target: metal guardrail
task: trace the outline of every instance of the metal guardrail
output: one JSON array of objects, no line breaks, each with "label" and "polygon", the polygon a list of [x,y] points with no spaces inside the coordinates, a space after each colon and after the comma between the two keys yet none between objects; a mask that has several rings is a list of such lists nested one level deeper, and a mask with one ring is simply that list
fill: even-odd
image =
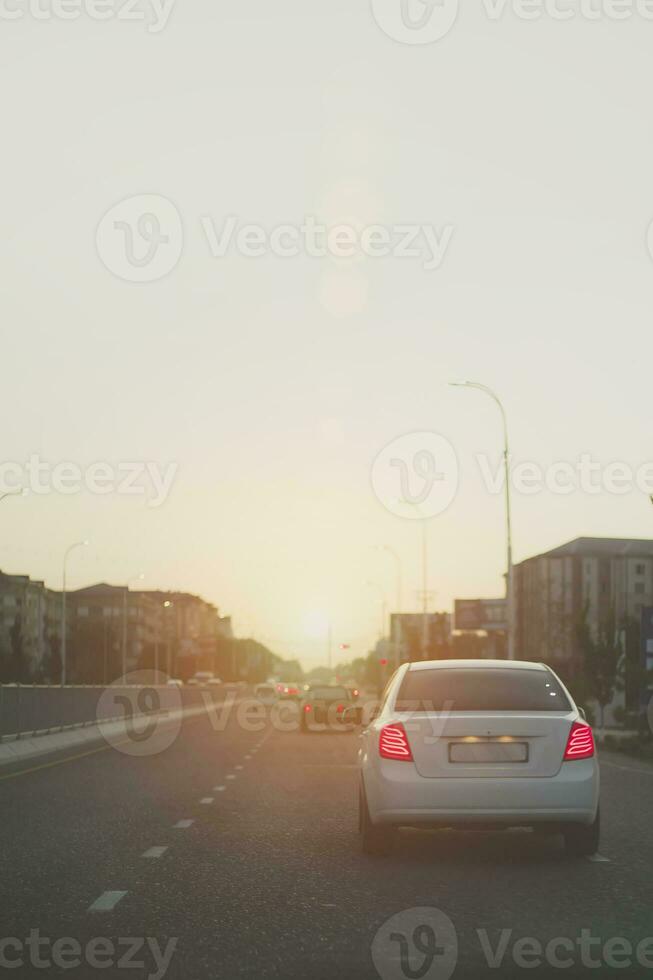
[{"label": "metal guardrail", "polygon": [[[134,695],[134,687],[106,686],[56,686],[11,684],[0,686],[0,741],[42,735],[90,725],[115,718],[124,718],[118,698]],[[156,703],[146,705],[143,712],[177,710],[181,701],[182,708],[200,706],[206,702],[207,690],[200,688],[173,688],[165,686],[152,687],[156,694]],[[215,702],[224,700],[226,693],[223,689],[208,692]],[[102,697],[107,690],[111,692],[110,697]]]}]

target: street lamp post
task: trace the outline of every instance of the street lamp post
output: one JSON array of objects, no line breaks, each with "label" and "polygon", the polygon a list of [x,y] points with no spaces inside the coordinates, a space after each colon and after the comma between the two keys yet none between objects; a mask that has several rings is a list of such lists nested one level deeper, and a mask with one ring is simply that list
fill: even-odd
[{"label": "street lamp post", "polygon": [[428,577],[428,532],[427,519],[424,515],[419,505],[415,502],[402,499],[402,503],[412,507],[419,515],[421,527],[421,557],[422,589],[421,593],[422,605],[422,659],[427,660],[429,645],[429,600]]},{"label": "street lamp post", "polygon": [[427,660],[429,645],[429,602],[428,579],[428,541],[427,524],[426,519],[422,519],[421,523],[422,527],[422,581],[423,585],[422,594],[422,641],[423,659]]},{"label": "street lamp post", "polygon": [[383,587],[378,583],[371,581],[366,581],[365,584],[370,588],[377,590],[379,594],[379,599],[381,611],[380,638],[382,641],[386,633],[385,632],[388,602]]},{"label": "street lamp post", "polygon": [[134,582],[143,580],[145,574],[141,573],[139,575],[129,580],[123,589],[122,646],[122,675],[123,683],[126,676],[127,670],[127,631],[128,609],[128,595],[130,585]]},{"label": "street lamp post", "polygon": [[[155,638],[155,673],[158,682],[159,664],[159,640],[163,638],[164,632],[167,639],[168,630],[161,628],[165,621],[165,610],[169,609],[174,604],[169,600],[165,600],[160,607],[156,633]],[[170,677],[169,650],[169,645],[166,645],[166,652],[167,674]]]},{"label": "street lamp post", "polygon": [[507,652],[509,661],[515,659],[514,599],[514,592],[512,548],[511,490],[511,475],[509,445],[509,437],[506,411],[500,399],[492,389],[481,383],[464,380],[450,383],[454,386],[477,389],[485,393],[493,400],[500,410],[503,430],[504,452],[505,486],[506,540],[507,562],[507,579],[506,583],[507,603]]},{"label": "street lamp post", "polygon": [[[400,614],[402,610],[403,600],[403,568],[401,558],[395,549],[387,545],[379,546],[379,549],[389,554],[394,560],[396,568],[396,613]],[[395,668],[399,667],[400,659],[400,631],[399,620],[395,618],[395,623],[393,633],[393,642],[395,658]]]},{"label": "street lamp post", "polygon": [[89,541],[84,540],[72,544],[65,550],[63,560],[62,589],[62,618],[61,669],[61,687],[65,686],[67,678],[67,632],[66,615],[67,611],[66,607],[67,603],[67,563],[70,553],[77,548],[87,546]]}]

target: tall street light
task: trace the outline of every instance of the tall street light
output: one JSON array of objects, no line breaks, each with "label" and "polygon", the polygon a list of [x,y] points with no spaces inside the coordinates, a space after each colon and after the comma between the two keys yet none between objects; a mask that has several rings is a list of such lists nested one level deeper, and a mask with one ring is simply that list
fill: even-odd
[{"label": "tall street light", "polygon": [[396,611],[400,613],[403,602],[402,594],[403,572],[403,568],[401,558],[395,549],[390,546],[384,544],[375,546],[376,550],[383,551],[390,555],[395,562],[396,570]]},{"label": "tall street light", "polygon": [[421,508],[417,503],[401,498],[400,502],[413,508],[419,516],[421,527],[421,557],[422,589],[421,593],[422,607],[422,659],[427,660],[429,645],[429,605],[428,572],[429,559],[428,550],[428,518],[425,517]]},{"label": "tall street light", "polygon": [[[387,545],[376,546],[378,550],[383,551],[390,555],[395,562],[396,572],[396,613],[400,614],[402,610],[403,600],[402,594],[403,590],[403,568],[401,558],[395,549]],[[393,638],[395,655],[395,667],[399,667],[400,657],[400,631],[399,620],[395,618],[394,634]]]},{"label": "tall street light", "polygon": [[67,638],[66,615],[67,581],[67,564],[69,556],[73,550],[88,545],[88,540],[72,543],[65,551],[63,559],[62,592],[62,634],[61,657],[62,664],[61,677],[61,686],[65,686],[67,678]]},{"label": "tall street light", "polygon": [[131,584],[137,581],[141,581],[145,578],[144,573],[140,574],[130,579],[124,587],[123,592],[123,612],[122,635],[122,675],[123,683],[127,672],[127,638],[128,598],[129,588]]},{"label": "tall street light", "polygon": [[165,637],[167,638],[166,655],[166,665],[168,678],[170,676],[170,656],[169,631],[167,627],[163,629],[165,621],[164,619],[165,611],[171,608],[174,604],[169,600],[164,600],[159,607],[159,615],[157,619],[155,634],[155,676],[158,684],[159,664],[159,642]]},{"label": "tall street light", "polygon": [[495,392],[487,386],[478,382],[464,380],[450,383],[452,386],[472,388],[482,391],[492,399],[500,410],[503,428],[504,450],[505,485],[506,540],[507,560],[507,648],[508,660],[515,660],[514,600],[513,578],[512,539],[511,502],[511,477],[507,418],[504,406]]},{"label": "tall street light", "polygon": [[387,609],[387,599],[383,587],[378,583],[371,581],[366,581],[365,585],[370,588],[376,590],[379,594],[379,599],[381,610],[381,622],[380,639],[383,640],[385,633]]}]

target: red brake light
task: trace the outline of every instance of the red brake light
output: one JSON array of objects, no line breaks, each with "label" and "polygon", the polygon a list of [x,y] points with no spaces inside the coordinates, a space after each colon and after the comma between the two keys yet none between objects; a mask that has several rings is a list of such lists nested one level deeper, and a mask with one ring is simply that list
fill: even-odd
[{"label": "red brake light", "polygon": [[307,704],[304,706],[304,710],[306,713],[311,712],[312,708],[313,707],[309,704]]},{"label": "red brake light", "polygon": [[344,706],[342,705],[338,705],[337,708],[337,713],[339,714],[343,713],[344,709]]},{"label": "red brake light", "polygon": [[383,758],[401,761],[413,761],[413,758],[409,742],[403,724],[399,723],[395,723],[384,726],[381,730],[379,740],[379,754]]},{"label": "red brake light", "polygon": [[580,722],[574,722],[571,727],[563,759],[563,761],[573,761],[573,760],[590,758],[594,756],[595,748],[593,734],[591,727],[587,724]]}]

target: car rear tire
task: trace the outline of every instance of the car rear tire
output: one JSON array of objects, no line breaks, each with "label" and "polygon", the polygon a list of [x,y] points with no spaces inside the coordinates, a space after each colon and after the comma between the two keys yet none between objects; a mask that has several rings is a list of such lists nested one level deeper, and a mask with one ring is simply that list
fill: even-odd
[{"label": "car rear tire", "polygon": [[392,849],[396,834],[396,829],[390,826],[374,825],[371,820],[364,791],[362,786],[359,793],[359,831],[361,835],[363,853],[373,856],[386,856]]},{"label": "car rear tire", "polygon": [[565,847],[568,854],[575,857],[591,856],[597,852],[599,848],[600,836],[600,811],[597,811],[596,817],[593,823],[589,825],[573,825],[565,829],[564,833]]}]

